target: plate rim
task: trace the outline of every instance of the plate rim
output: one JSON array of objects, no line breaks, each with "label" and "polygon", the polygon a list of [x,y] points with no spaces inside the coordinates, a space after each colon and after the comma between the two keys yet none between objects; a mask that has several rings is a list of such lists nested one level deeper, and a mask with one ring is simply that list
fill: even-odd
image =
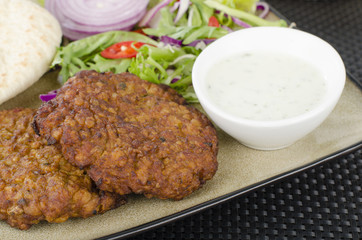
[{"label": "plate rim", "polygon": [[317,159],[314,161],[294,169],[282,173],[272,177],[248,186],[213,199],[204,202],[194,206],[168,216],[160,218],[150,222],[128,229],[115,233],[96,239],[100,240],[116,240],[127,238],[170,223],[181,219],[198,213],[202,211],[215,206],[232,200],[245,194],[266,186],[276,183],[289,177],[292,177],[311,168],[315,167],[324,163],[343,156],[362,148],[362,140],[346,148],[337,151],[324,157]]},{"label": "plate rim", "polygon": [[[317,159],[311,162],[291,170],[282,173],[264,180],[213,199],[204,202],[170,215],[149,222],[132,228],[98,238],[98,240],[116,240],[123,239],[140,234],[147,231],[157,228],[181,219],[198,213],[215,206],[226,202],[258,189],[278,182],[289,177],[292,177],[304,171],[324,163],[348,154],[362,148],[362,140],[346,148],[344,148],[333,153]],[[346,74],[351,81],[362,91],[362,83],[346,69]],[[282,14],[272,6],[270,6],[270,10],[278,17],[285,20],[289,26],[292,22],[289,20]]]}]

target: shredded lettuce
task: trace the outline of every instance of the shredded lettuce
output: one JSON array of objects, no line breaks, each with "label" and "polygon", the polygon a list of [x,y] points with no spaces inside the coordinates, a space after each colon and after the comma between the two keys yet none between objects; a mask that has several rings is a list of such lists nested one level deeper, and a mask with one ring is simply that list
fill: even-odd
[{"label": "shredded lettuce", "polygon": [[209,19],[214,13],[214,9],[211,8],[204,4],[204,0],[190,0],[193,4],[189,6],[188,14],[183,16],[177,23],[173,23],[176,16],[176,12],[171,12],[170,7],[166,7],[160,10],[159,14],[161,15],[160,20],[156,28],[147,28],[143,30],[146,34],[158,37],[164,36],[168,36],[175,39],[182,40],[182,43],[186,45],[198,39],[213,38],[219,38],[227,34],[229,32],[222,28],[209,27],[208,24]]},{"label": "shredded lettuce", "polygon": [[161,9],[159,13],[159,21],[157,26],[155,27],[143,29],[146,34],[158,37],[167,36],[178,40],[182,40],[184,45],[186,45],[198,39],[212,38],[216,39],[228,34],[228,30],[221,27],[209,27],[208,22],[211,16],[215,16],[221,24],[232,29],[238,29],[241,27],[234,23],[231,17],[239,18],[252,26],[275,26],[286,27],[287,25],[284,20],[274,21],[270,21],[260,18],[254,14],[257,0],[191,0],[191,4],[186,14],[175,24],[174,20],[178,11],[170,11],[172,4]]},{"label": "shredded lettuce", "polygon": [[223,4],[218,0],[207,0],[203,2],[208,6],[218,10],[231,16],[239,18],[252,26],[270,26],[287,27],[287,23],[283,20],[282,19],[278,21],[269,21],[261,18],[251,13],[236,9]]},{"label": "shredded lettuce", "polygon": [[122,31],[112,31],[95,35],[79,40],[70,43],[66,46],[59,48],[50,67],[61,66],[61,69],[59,74],[63,83],[65,82],[76,73],[82,70],[86,70],[93,69],[101,72],[110,71],[117,73],[126,71],[128,68],[130,63],[130,59],[106,59],[100,56],[100,52],[106,48],[116,43],[124,41],[138,41],[147,43],[157,45],[157,42],[148,37],[138,33]]},{"label": "shredded lettuce", "polygon": [[[191,86],[191,73],[193,64],[200,51],[193,47],[173,47],[169,45],[162,46],[157,42],[146,36],[133,32],[113,31],[95,35],[72,42],[66,46],[59,48],[52,63],[52,67],[61,66],[60,77],[64,83],[76,73],[82,70],[88,70],[92,69],[101,72],[105,72],[110,71],[116,73],[126,72],[127,71],[137,75],[142,79],[159,84],[166,84],[177,90],[180,94],[184,96],[188,102],[197,102],[197,98]],[[145,45],[140,48],[136,58],[114,59],[105,59],[99,53],[110,45],[123,41],[138,41],[148,43],[155,46]]]},{"label": "shredded lettuce", "polygon": [[[103,33],[72,42],[65,46],[59,48],[50,67],[61,66],[60,77],[64,83],[78,71],[91,69],[101,72],[111,71],[115,73],[130,72],[145,80],[158,84],[165,84],[175,89],[189,102],[199,102],[192,87],[191,71],[195,60],[210,39],[216,39],[228,34],[230,29],[235,30],[242,28],[234,22],[236,17],[252,26],[288,26],[284,20],[276,21],[268,21],[254,15],[256,0],[190,0],[191,4],[183,15],[175,21],[177,13],[177,1],[173,1],[157,13],[157,20],[153,28],[146,28],[142,30],[152,38],[135,32],[115,31]],[[143,45],[135,58],[115,59],[107,59],[99,55],[101,51],[114,44],[123,41],[135,41],[147,43],[152,45]],[[208,23],[211,16],[215,16],[223,27],[209,27]],[[178,42],[182,42],[181,46],[171,46],[161,40],[165,36]],[[150,7],[158,3],[158,0],[150,0]],[[153,40],[159,38],[160,42]]]},{"label": "shredded lettuce", "polygon": [[240,10],[252,13],[254,13],[256,9],[256,2],[258,2],[258,0],[216,0],[222,4],[234,9]]},{"label": "shredded lettuce", "polygon": [[128,71],[138,76],[142,79],[158,84],[166,84],[178,91],[188,102],[198,102],[197,98],[191,86],[191,73],[194,62],[196,58],[200,53],[201,50],[191,47],[174,47],[169,45],[162,47],[157,47],[145,45],[139,49],[139,54],[137,54],[136,58],[133,58]]}]

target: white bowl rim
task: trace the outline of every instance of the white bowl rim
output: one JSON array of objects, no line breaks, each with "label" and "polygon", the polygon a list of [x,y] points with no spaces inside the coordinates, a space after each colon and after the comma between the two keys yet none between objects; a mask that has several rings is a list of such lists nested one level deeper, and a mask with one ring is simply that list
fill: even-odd
[{"label": "white bowl rim", "polygon": [[[236,31],[228,34],[218,39],[205,48],[198,57],[195,62],[192,72],[192,80],[196,95],[199,99],[201,105],[204,107],[205,104],[217,115],[232,122],[255,127],[277,127],[297,124],[298,123],[314,117],[324,111],[328,106],[335,105],[339,98],[344,88],[346,73],[343,61],[339,54],[334,47],[324,40],[310,33],[300,30],[292,28],[276,27],[254,27]],[[263,31],[283,31],[293,33],[293,31],[297,32],[322,44],[328,47],[333,55],[335,56],[335,60],[340,64],[340,71],[339,73],[344,75],[344,80],[340,82],[342,86],[338,86],[336,91],[326,102],[326,99],[312,110],[296,116],[284,119],[276,120],[253,120],[235,116],[227,112],[222,110],[208,99],[201,89],[200,83],[195,80],[195,72],[203,55],[205,55],[208,48],[212,49],[214,45],[233,37],[242,34],[247,34],[254,31],[256,32]]]}]

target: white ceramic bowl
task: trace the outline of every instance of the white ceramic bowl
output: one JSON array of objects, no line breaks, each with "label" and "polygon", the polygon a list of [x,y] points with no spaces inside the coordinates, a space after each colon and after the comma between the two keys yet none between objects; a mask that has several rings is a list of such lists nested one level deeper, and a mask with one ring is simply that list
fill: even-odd
[{"label": "white ceramic bowl", "polygon": [[[243,144],[252,148],[263,150],[270,150],[283,148],[292,144],[305,136],[312,131],[322,123],[332,111],[339,99],[344,87],[346,76],[345,68],[342,59],[334,48],[329,44],[323,40],[311,34],[295,29],[275,27],[256,27],[237,31],[229,34],[217,40],[208,46],[198,57],[195,62],[192,73],[193,85],[198,98],[203,108],[216,125]],[[301,115],[281,120],[267,121],[261,121],[245,119],[233,115],[216,106],[210,100],[206,91],[207,74],[210,68],[214,66],[219,60],[235,54],[253,50],[264,51],[276,51],[285,54],[291,54],[304,60],[315,66],[322,74],[327,82],[326,93],[321,104],[312,110]]]}]

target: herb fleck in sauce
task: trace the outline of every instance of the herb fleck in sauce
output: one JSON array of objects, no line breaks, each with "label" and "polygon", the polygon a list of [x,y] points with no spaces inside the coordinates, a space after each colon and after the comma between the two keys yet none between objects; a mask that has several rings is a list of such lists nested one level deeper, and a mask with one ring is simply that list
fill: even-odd
[{"label": "herb fleck in sauce", "polygon": [[211,99],[218,107],[231,114],[239,117],[256,120],[280,120],[300,115],[313,109],[319,105],[326,91],[325,81],[321,73],[313,66],[309,63],[303,60],[291,55],[270,52],[252,51],[247,53],[233,56],[227,59],[222,60],[212,67],[208,73],[207,80],[207,90]]}]

